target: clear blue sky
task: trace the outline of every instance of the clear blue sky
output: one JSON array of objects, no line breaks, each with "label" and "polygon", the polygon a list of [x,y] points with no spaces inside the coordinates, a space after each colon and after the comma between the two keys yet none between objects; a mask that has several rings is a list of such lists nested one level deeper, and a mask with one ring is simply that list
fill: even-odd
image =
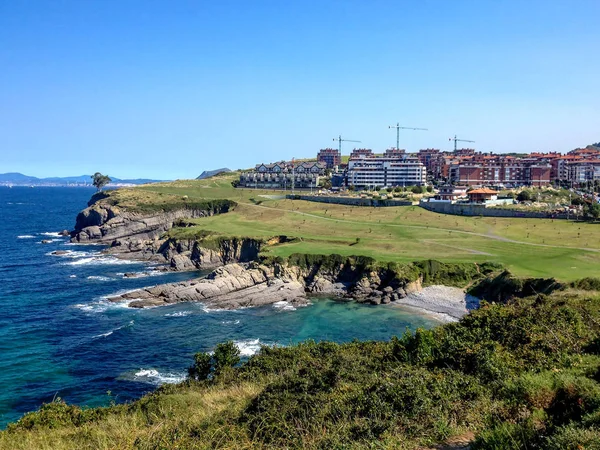
[{"label": "clear blue sky", "polygon": [[101,0],[0,1],[0,172],[17,171],[36,176],[76,175],[100,171],[117,177],[190,178],[207,169],[248,167],[262,161],[314,156],[320,148],[337,145],[331,139],[340,134],[378,152],[395,144],[395,132],[386,127],[391,124],[430,128],[428,132],[403,131],[400,145],[410,151],[428,147],[451,149],[450,135],[475,140],[478,151],[563,151],[600,140],[600,34],[598,30],[599,0],[464,0],[436,0],[204,1]]}]

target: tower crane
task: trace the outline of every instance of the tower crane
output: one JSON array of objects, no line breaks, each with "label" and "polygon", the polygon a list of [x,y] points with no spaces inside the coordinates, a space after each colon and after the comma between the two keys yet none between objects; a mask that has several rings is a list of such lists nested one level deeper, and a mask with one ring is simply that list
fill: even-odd
[{"label": "tower crane", "polygon": [[449,141],[454,141],[454,152],[458,151],[457,150],[457,142],[464,142],[473,143],[476,141],[462,139],[458,139],[456,134],[453,138],[449,138]]},{"label": "tower crane", "polygon": [[390,129],[395,128],[397,133],[396,148],[398,151],[399,147],[399,133],[400,129],[413,130],[417,130],[428,131],[428,129],[424,128],[406,127],[400,126],[398,122],[396,125],[389,126],[388,128]]},{"label": "tower crane", "polygon": [[339,147],[339,151],[341,156],[342,150],[342,142],[352,142],[359,143],[362,141],[355,140],[343,139],[340,134],[337,139],[335,138],[334,137],[333,141],[338,141]]}]

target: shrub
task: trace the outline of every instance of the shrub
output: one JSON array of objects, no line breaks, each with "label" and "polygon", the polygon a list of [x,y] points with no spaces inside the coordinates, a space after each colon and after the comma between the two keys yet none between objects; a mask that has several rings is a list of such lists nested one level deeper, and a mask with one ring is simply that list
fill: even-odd
[{"label": "shrub", "polygon": [[211,356],[207,353],[200,352],[194,355],[194,365],[188,368],[188,374],[191,379],[200,380],[205,380],[209,378],[211,371]]},{"label": "shrub", "polygon": [[235,345],[233,341],[227,341],[227,342],[218,344],[216,347],[212,358],[214,371],[217,375],[222,372],[225,368],[232,367],[236,365],[240,362],[240,352],[236,345]]},{"label": "shrub", "polygon": [[527,190],[522,190],[517,196],[517,200],[520,202],[530,201],[532,200],[532,196],[531,192]]}]

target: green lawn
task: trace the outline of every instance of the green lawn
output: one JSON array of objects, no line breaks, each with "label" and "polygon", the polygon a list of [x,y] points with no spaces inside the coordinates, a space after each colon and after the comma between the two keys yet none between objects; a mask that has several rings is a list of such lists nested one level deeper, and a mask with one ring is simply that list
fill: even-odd
[{"label": "green lawn", "polygon": [[[265,250],[270,254],[284,256],[297,252],[370,256],[379,260],[404,262],[432,258],[448,262],[494,261],[503,263],[516,274],[526,276],[555,277],[561,280],[570,280],[600,274],[600,224],[581,223],[541,219],[460,217],[430,212],[416,206],[380,208],[342,206],[292,200],[272,199],[266,196],[278,193],[272,191],[245,189],[233,189],[230,184],[236,175],[228,175],[200,181],[188,180],[145,186],[128,190],[120,194],[133,203],[139,192],[149,202],[153,196],[163,202],[171,198],[179,203],[187,194],[187,201],[229,198],[239,203],[231,213],[196,220],[198,229],[231,236],[266,237],[280,235],[301,238],[295,242],[269,247]],[[179,231],[186,234],[198,231],[191,228]]]}]

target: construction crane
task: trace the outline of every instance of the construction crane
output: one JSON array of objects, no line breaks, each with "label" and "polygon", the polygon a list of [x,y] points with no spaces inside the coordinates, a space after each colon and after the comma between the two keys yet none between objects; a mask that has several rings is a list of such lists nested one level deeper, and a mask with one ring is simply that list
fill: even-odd
[{"label": "construction crane", "polygon": [[342,150],[342,142],[352,142],[359,143],[362,141],[355,140],[343,139],[340,134],[337,139],[335,138],[332,140],[335,141],[337,140],[339,145],[339,150],[341,156]]},{"label": "construction crane", "polygon": [[399,125],[399,123],[395,124],[397,125],[387,127],[390,129],[395,128],[397,133],[396,148],[397,149],[399,149],[399,132],[401,129],[412,130],[417,130],[428,131],[428,129],[423,128],[407,127],[403,127]]},{"label": "construction crane", "polygon": [[454,152],[458,151],[457,150],[457,142],[464,142],[473,143],[476,141],[462,139],[458,139],[456,134],[453,138],[449,138],[449,141],[454,141]]}]

